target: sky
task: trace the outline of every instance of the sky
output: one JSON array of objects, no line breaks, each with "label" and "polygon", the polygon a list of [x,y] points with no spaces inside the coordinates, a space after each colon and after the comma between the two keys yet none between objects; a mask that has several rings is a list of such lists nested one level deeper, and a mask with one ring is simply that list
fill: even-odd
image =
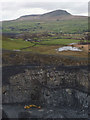
[{"label": "sky", "polygon": [[54,10],[59,10],[57,9],[61,10],[59,9],[63,10],[66,10],[73,15],[80,15],[87,16],[88,14],[88,2],[90,1],[86,0],[0,0],[0,21],[3,20],[11,20],[19,18],[21,16],[25,15],[38,14],[42,14],[53,11]]}]

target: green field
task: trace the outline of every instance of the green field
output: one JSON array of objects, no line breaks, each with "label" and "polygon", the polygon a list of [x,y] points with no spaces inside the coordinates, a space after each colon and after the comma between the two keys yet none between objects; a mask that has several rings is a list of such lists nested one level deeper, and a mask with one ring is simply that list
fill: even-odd
[{"label": "green field", "polygon": [[[60,45],[68,45],[70,43],[76,43],[80,41],[81,40],[67,39],[55,39],[51,40],[53,39],[43,40],[38,43],[39,42],[34,42],[32,43],[28,41],[26,41],[22,39],[18,39],[6,38],[4,36],[3,40],[3,44],[2,45],[3,49],[14,50],[21,50],[19,49],[30,47],[29,50],[33,50],[31,49],[35,47],[34,46],[36,47],[39,46],[37,47],[42,46],[48,46],[46,45],[51,46],[52,46],[55,45],[53,46]],[[24,51],[26,50],[25,48]]]},{"label": "green field", "polygon": [[51,40],[45,41],[45,40],[40,43],[40,44],[45,45],[45,44],[48,45],[67,45],[71,43],[77,43],[81,40],[69,39],[53,39],[55,40]]},{"label": "green field", "polygon": [[2,48],[10,50],[15,50],[20,49],[26,47],[34,45],[33,44],[29,42],[26,42],[21,39],[12,39],[8,38],[7,40],[5,39],[3,39],[2,46]]}]

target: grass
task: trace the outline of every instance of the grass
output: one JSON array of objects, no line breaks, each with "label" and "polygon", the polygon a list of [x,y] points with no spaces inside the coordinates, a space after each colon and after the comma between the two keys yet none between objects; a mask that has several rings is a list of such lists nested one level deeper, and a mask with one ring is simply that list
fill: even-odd
[{"label": "grass", "polygon": [[[35,33],[50,32],[55,32],[57,33],[62,31],[62,33],[82,33],[86,31],[88,31],[88,20],[86,19],[74,19],[72,20],[68,20],[52,21],[42,21],[44,22],[40,21],[10,21],[2,22],[3,32],[4,33],[22,33],[26,32]],[[38,24],[39,23],[41,24]]]},{"label": "grass", "polygon": [[22,48],[28,47],[34,45],[32,43],[24,41],[25,40],[19,39],[12,39],[8,38],[7,40],[3,39],[2,44],[2,48],[9,50],[21,49]]},{"label": "grass", "polygon": [[65,51],[59,52],[56,50],[64,45],[54,45],[50,46],[46,45],[42,46],[44,45],[39,46],[41,45],[37,46],[23,50],[23,52],[26,51],[30,51],[30,49],[32,53],[37,54],[51,55],[57,55],[70,56],[81,58],[88,58],[88,53],[84,52],[83,50],[83,52],[79,52],[75,51],[77,52],[73,51]]},{"label": "grass", "polygon": [[[66,55],[57,55],[59,54],[53,55],[46,54],[42,55],[44,54],[40,54],[29,52],[25,52],[19,51],[21,52],[10,51],[6,51],[8,52],[3,52],[3,57],[2,55],[3,59],[3,65],[9,66],[12,65],[27,65],[25,64],[29,65],[27,64],[31,65],[29,64],[33,65],[31,64],[40,65],[62,65],[60,64],[69,65],[87,65],[88,63],[88,59],[83,58],[78,56],[79,57],[74,56],[74,57]],[[79,55],[81,55],[80,52]],[[72,53],[75,54],[77,53]],[[68,51],[67,53],[69,53]]]},{"label": "grass", "polygon": [[[8,38],[4,37],[3,40],[2,44],[2,48],[10,50],[12,50],[26,48],[26,49],[22,49],[25,51],[29,50],[27,51],[32,51],[37,47],[39,50],[39,47],[42,47],[42,51],[44,51],[44,49],[43,48],[47,46],[49,47],[50,46],[55,46],[60,45],[58,46],[65,45],[69,45],[67,44],[75,42],[76,43],[80,41],[81,40],[67,39],[53,39],[51,38],[50,40],[50,38],[46,40],[43,39],[43,40],[37,43],[38,42],[34,42],[32,43],[28,41],[24,41],[23,39],[16,39]],[[35,47],[33,47],[31,46],[35,45]],[[26,47],[30,47],[30,48],[27,49],[28,48]]]},{"label": "grass", "polygon": [[57,39],[53,38],[53,39],[49,37],[47,40],[46,38],[41,41],[40,42],[36,44],[36,42],[30,43],[32,42],[25,41],[22,39],[15,39],[4,37],[3,36],[2,47],[3,49],[10,50],[21,50],[23,52],[31,52],[35,54],[38,53],[38,54],[55,55],[62,55],[67,56],[82,57],[86,58],[88,57],[87,53],[83,52],[78,52],[68,51],[58,52],[57,49],[63,46],[67,45],[71,43],[76,43],[80,41],[81,40],[69,39]]},{"label": "grass", "polygon": [[[83,64],[87,64],[88,62],[88,54],[87,54],[84,52],[78,52],[68,51],[58,52],[56,49],[63,46],[63,44],[65,45],[70,43],[73,42],[77,42],[80,40],[68,39],[50,39],[49,37],[48,41],[43,39],[44,40],[40,42],[40,43],[33,47],[34,43],[33,44],[29,42],[27,42],[21,39],[15,39],[7,38],[3,37],[2,46],[4,49],[11,50],[11,51],[7,51],[3,53],[3,64],[8,65],[16,65],[33,64],[53,64],[57,65],[61,63],[64,63],[66,65],[73,64],[71,65]],[[27,47],[26,48],[27,49],[23,49],[19,52],[12,51],[12,50],[19,49]],[[46,43],[46,45],[41,45],[41,43]],[[30,47],[31,48],[27,48],[28,47]]]},{"label": "grass", "polygon": [[53,40],[43,41],[39,43],[41,44],[45,45],[43,44],[50,45],[67,45],[71,43],[77,43],[81,40],[69,39],[55,39]]}]

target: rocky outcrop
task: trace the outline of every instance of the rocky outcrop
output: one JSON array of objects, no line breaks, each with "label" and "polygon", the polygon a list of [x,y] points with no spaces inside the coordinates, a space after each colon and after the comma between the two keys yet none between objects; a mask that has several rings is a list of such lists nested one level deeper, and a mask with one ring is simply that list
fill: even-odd
[{"label": "rocky outcrop", "polygon": [[[76,66],[70,67],[66,67],[62,66],[56,67],[46,67],[48,68],[43,67],[39,67],[23,66],[14,66],[12,67],[4,67],[3,70],[3,104],[6,103],[28,103],[35,104],[43,106],[58,106],[56,107],[64,106],[68,106],[70,107],[75,106],[73,107],[87,108],[88,106],[88,94],[90,93],[88,87],[88,70],[87,66],[75,67]],[[8,75],[7,73],[8,71]]]}]

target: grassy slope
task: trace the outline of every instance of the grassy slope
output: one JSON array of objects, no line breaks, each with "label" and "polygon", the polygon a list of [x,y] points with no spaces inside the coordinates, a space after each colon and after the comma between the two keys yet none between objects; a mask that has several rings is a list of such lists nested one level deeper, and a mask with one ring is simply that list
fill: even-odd
[{"label": "grassy slope", "polygon": [[73,20],[68,20],[52,21],[45,21],[47,22],[43,21],[11,21],[3,22],[2,24],[3,28],[3,32],[12,33],[20,33],[27,32],[27,31],[31,33],[36,33],[47,32],[45,31],[50,32],[58,32],[62,31],[64,33],[81,33],[88,30],[88,20],[86,19],[71,19]]},{"label": "grassy slope", "polygon": [[2,44],[2,48],[10,50],[20,49],[26,47],[34,45],[33,44],[29,42],[24,41],[21,39],[13,39],[7,38],[9,39],[3,38]]},{"label": "grassy slope", "polygon": [[[28,50],[30,51],[33,47],[32,47],[34,44],[35,43],[28,42],[21,39],[15,39],[7,38],[3,38],[3,42],[2,46],[4,49],[8,49],[11,50],[25,48],[30,47]],[[53,46],[60,45],[68,45],[70,43],[75,42],[75,43],[80,41],[81,40],[67,39],[52,39],[54,40],[50,39],[47,41],[48,40],[43,40],[35,45],[35,46],[39,46],[37,47],[42,46],[50,46],[48,45],[52,46],[55,45]],[[23,50],[26,51],[26,49]]]},{"label": "grassy slope", "polygon": [[76,43],[80,41],[81,40],[69,39],[53,39],[55,40],[43,41],[40,43],[42,44],[45,45],[43,44],[52,45],[68,45],[70,43]]}]

